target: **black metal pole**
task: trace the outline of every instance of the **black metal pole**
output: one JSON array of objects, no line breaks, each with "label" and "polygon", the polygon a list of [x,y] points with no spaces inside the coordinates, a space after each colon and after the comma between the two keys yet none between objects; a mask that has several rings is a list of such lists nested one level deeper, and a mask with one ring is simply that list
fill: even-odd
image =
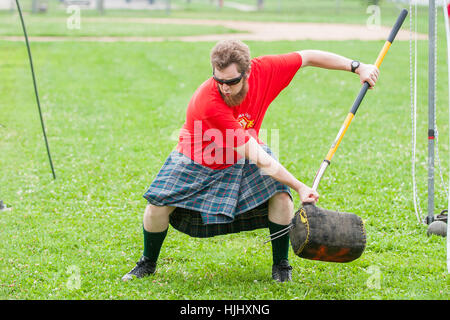
[{"label": "black metal pole", "polygon": [[54,180],[56,177],[53,165],[49,147],[46,134],[44,122],[41,109],[40,104],[34,69],[33,64],[31,52],[25,25],[21,9],[19,2],[19,0],[16,0],[16,3],[21,21],[28,53],[29,60],[31,68],[32,77],[38,109],[42,128],[44,138],[48,156],[49,161]]}]

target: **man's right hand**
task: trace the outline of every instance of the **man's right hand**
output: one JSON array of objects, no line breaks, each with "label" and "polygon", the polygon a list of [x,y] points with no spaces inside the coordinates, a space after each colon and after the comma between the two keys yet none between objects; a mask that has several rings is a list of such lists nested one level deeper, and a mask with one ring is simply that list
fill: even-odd
[{"label": "man's right hand", "polygon": [[301,202],[304,203],[310,203],[314,204],[318,201],[319,197],[319,195],[316,191],[309,187],[303,184],[297,191],[300,197]]}]

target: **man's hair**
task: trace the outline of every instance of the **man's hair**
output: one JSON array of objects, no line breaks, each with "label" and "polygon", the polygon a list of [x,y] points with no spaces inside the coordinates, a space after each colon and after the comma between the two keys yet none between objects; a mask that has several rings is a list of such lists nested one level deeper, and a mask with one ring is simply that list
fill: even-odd
[{"label": "man's hair", "polygon": [[213,69],[223,70],[233,63],[236,63],[237,65],[238,72],[244,72],[248,70],[250,66],[250,51],[248,46],[239,40],[223,40],[218,42],[211,51],[211,62]]}]

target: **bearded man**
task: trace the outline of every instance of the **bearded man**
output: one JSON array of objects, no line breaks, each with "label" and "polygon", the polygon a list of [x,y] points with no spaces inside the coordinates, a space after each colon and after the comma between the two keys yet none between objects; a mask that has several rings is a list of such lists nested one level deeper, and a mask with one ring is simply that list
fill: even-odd
[{"label": "bearded man", "polygon": [[[227,40],[217,43],[211,52],[212,77],[201,84],[192,97],[187,108],[185,123],[181,129],[177,148],[169,156],[144,196],[148,202],[143,219],[144,248],[142,256],[133,269],[121,279],[125,281],[146,276],[155,273],[157,260],[170,223],[175,229],[194,237],[210,237],[268,227],[271,235],[287,227],[293,218],[294,207],[291,189],[298,193],[302,203],[316,203],[319,197],[318,193],[297,179],[278,162],[267,145],[259,139],[259,132],[265,114],[269,106],[282,90],[287,87],[299,69],[309,66],[339,70],[351,71],[359,75],[361,83],[368,82],[372,88],[377,80],[379,72],[375,66],[361,63],[332,53],[315,50],[306,50],[284,54],[263,56],[251,59],[248,46],[238,40]],[[272,248],[272,278],[278,282],[292,281],[292,268],[288,262],[289,234],[271,240]]]}]

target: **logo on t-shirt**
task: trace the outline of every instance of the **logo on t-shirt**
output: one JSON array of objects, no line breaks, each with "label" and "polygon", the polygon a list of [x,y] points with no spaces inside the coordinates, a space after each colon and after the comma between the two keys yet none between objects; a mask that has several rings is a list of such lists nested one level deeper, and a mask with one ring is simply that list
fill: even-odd
[{"label": "logo on t-shirt", "polygon": [[251,116],[247,113],[243,114],[239,114],[238,118],[238,122],[239,122],[243,129],[248,129],[253,127],[254,125],[254,120],[250,120],[251,118]]}]

